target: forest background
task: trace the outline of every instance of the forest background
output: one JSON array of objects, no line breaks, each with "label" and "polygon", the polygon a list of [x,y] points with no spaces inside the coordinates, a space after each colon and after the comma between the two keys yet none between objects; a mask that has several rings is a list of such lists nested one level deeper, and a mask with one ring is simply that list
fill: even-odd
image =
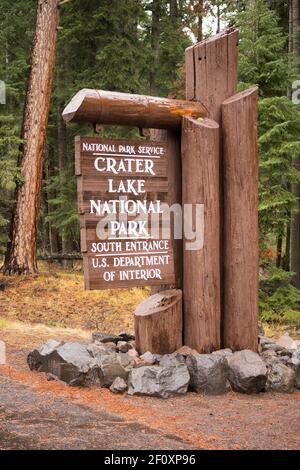
[{"label": "forest background", "polygon": [[[66,0],[61,2],[55,68],[44,160],[43,177],[38,226],[37,249],[39,257],[80,252],[79,221],[76,205],[76,184],[74,174],[74,135],[92,134],[93,130],[87,126],[73,124],[66,127],[60,114],[71,96],[83,88],[93,88],[180,98],[184,98],[184,51],[186,47],[229,26],[237,26],[240,30],[239,84],[240,90],[256,84],[259,88],[260,211],[260,312],[262,320],[300,325],[300,94],[300,73],[300,0],[197,1],[192,0]],[[0,264],[7,250],[16,186],[23,183],[18,161],[22,121],[27,81],[30,69],[31,50],[37,3],[31,0],[0,0],[0,80],[5,83],[6,95],[0,106]],[[106,127],[103,135],[117,137],[138,137],[138,130],[116,127]],[[71,262],[64,260],[65,267],[70,268]]]}]

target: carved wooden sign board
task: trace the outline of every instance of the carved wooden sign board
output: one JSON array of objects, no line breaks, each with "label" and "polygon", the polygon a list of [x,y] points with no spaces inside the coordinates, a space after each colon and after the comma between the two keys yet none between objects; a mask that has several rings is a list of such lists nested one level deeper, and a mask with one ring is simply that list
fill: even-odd
[{"label": "carved wooden sign board", "polygon": [[140,140],[121,140],[87,137],[75,137],[75,171],[77,178],[78,208],[80,215],[81,243],[86,289],[98,289],[170,284],[175,284],[173,247],[171,241],[162,237],[161,223],[162,205],[167,202],[168,186],[168,155],[166,143]]}]

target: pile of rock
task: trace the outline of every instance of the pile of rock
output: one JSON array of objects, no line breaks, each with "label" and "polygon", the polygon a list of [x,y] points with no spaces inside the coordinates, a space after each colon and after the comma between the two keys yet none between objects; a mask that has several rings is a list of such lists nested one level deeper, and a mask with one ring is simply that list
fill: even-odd
[{"label": "pile of rock", "polygon": [[114,393],[126,392],[130,395],[145,395],[166,398],[187,393],[188,389],[198,393],[219,395],[231,390],[244,393],[257,393],[264,391],[292,392],[294,388],[300,388],[300,351],[287,335],[277,342],[263,336],[259,337],[260,355],[248,350],[233,352],[228,348],[208,354],[201,354],[185,346],[172,354],[166,355],[157,355],[147,352],[140,356],[135,348],[134,336],[123,333],[117,336],[100,333],[94,333],[91,342],[81,343],[50,340],[39,348],[32,351],[28,356],[29,369],[47,373],[49,380],[54,379],[61,380],[72,386],[93,386],[108,387]]},{"label": "pile of rock", "polygon": [[292,392],[294,388],[300,389],[300,350],[298,349],[298,345],[287,333],[277,341],[271,339],[263,336],[259,337],[260,356],[266,364],[268,373],[267,374],[266,391]]}]

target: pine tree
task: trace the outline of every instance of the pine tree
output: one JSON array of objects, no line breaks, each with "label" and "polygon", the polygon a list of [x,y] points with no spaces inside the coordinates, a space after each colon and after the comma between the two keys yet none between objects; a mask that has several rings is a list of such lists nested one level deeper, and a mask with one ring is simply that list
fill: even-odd
[{"label": "pine tree", "polygon": [[[22,127],[22,143],[20,149],[19,162],[23,179],[22,184],[16,184],[16,203],[14,208],[10,231],[10,238],[5,256],[4,272],[8,274],[23,273],[32,273],[36,271],[36,250],[37,224],[42,178],[44,150],[53,72],[55,57],[57,31],[59,16],[58,4],[60,0],[38,0],[37,7],[36,24],[31,57],[31,66],[27,88]],[[42,55],[46,49],[47,59]]]},{"label": "pine tree", "polygon": [[2,0],[0,4],[0,78],[5,84],[6,97],[5,104],[0,104],[0,254],[5,253],[6,245],[8,241],[8,230],[12,212],[16,183],[21,182],[20,173],[17,168],[18,149],[21,143],[20,137],[22,113],[25,93],[25,83],[29,68],[27,59],[30,53],[31,41],[31,31],[33,27],[34,11],[34,4],[26,0],[17,0],[13,2]]},{"label": "pine tree", "polygon": [[[271,312],[267,319],[270,319],[276,310],[274,303],[277,298],[277,311],[292,308],[299,304],[299,292],[289,284],[292,275],[277,268],[286,267],[289,254],[289,223],[291,210],[296,207],[298,202],[291,190],[291,185],[300,181],[300,172],[295,169],[292,164],[294,154],[300,151],[300,109],[291,102],[285,95],[293,80],[293,72],[288,54],[288,37],[281,27],[277,12],[271,8],[266,0],[252,0],[237,14],[237,23],[240,28],[241,41],[240,46],[240,88],[245,88],[251,85],[258,85],[260,90],[259,111],[260,185],[259,195],[260,199],[259,215],[261,238],[261,265],[263,272],[261,287],[261,308]],[[276,266],[269,258],[264,255],[269,247],[275,247],[277,254]],[[284,239],[287,239],[285,254],[282,253]],[[290,302],[293,297],[294,301]]]}]

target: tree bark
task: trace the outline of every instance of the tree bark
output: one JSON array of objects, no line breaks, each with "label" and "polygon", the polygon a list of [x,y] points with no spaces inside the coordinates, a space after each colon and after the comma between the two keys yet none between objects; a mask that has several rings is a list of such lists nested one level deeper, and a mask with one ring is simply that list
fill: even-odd
[{"label": "tree bark", "polygon": [[[291,271],[296,274],[293,280],[294,285],[298,288],[300,288],[300,212],[293,211],[291,219],[291,249],[290,256],[291,254],[290,263]],[[300,30],[300,4],[299,0],[290,0],[290,19],[289,23],[290,27],[289,36],[289,48],[291,53],[293,53],[297,61],[297,73],[300,69],[299,63],[300,57],[300,42],[299,38]],[[300,187],[299,183],[294,183],[292,186],[292,193],[296,199],[298,197],[298,210],[300,210]],[[298,170],[300,170],[300,156],[296,154],[293,160],[293,166]]]},{"label": "tree bark", "polygon": [[291,236],[291,222],[288,222],[286,228],[285,250],[285,252],[283,261],[282,265],[283,267],[286,271],[290,271],[290,256]]},{"label": "tree bark", "polygon": [[200,0],[198,3],[197,9],[198,15],[198,21],[197,34],[197,38],[198,42],[201,42],[203,39],[203,24],[204,6],[204,0]]},{"label": "tree bark", "polygon": [[[214,121],[207,119],[200,121],[184,117],[182,135],[182,182],[184,217],[183,283],[184,301],[184,344],[202,353],[209,353],[220,348],[221,344],[221,303],[220,280],[220,132],[219,125]],[[196,234],[198,239],[186,233],[188,220],[191,225],[190,229]],[[204,216],[196,210],[202,203]],[[189,207],[193,209],[193,213],[186,213]],[[196,219],[195,213],[199,215]],[[194,242],[190,238],[195,238]]]},{"label": "tree bark", "polygon": [[224,347],[236,350],[249,349],[257,352],[258,342],[257,334],[258,328],[259,237],[258,224],[258,162],[257,139],[257,89],[253,88],[230,98],[223,103],[222,110],[223,134],[224,201],[224,338]]},{"label": "tree bark", "polygon": [[152,64],[150,72],[149,82],[150,94],[154,96],[159,94],[158,86],[156,76],[157,78],[157,73],[159,57],[160,53],[160,31],[161,9],[161,0],[152,0],[152,13],[151,36],[151,44],[152,60]]},{"label": "tree bark", "polygon": [[276,267],[279,268],[281,267],[282,261],[282,255],[283,239],[282,235],[279,235],[277,238],[277,250],[276,263]]},{"label": "tree bark", "polygon": [[52,82],[55,59],[57,32],[59,21],[59,0],[37,0],[37,13],[31,60],[31,68],[27,88],[21,137],[24,142],[21,147],[19,161],[24,184],[18,184],[16,191],[16,204],[13,215],[10,232],[10,238],[5,259],[4,270],[5,274],[24,273],[33,273],[37,271],[36,254],[37,221],[40,199],[45,143]]}]

